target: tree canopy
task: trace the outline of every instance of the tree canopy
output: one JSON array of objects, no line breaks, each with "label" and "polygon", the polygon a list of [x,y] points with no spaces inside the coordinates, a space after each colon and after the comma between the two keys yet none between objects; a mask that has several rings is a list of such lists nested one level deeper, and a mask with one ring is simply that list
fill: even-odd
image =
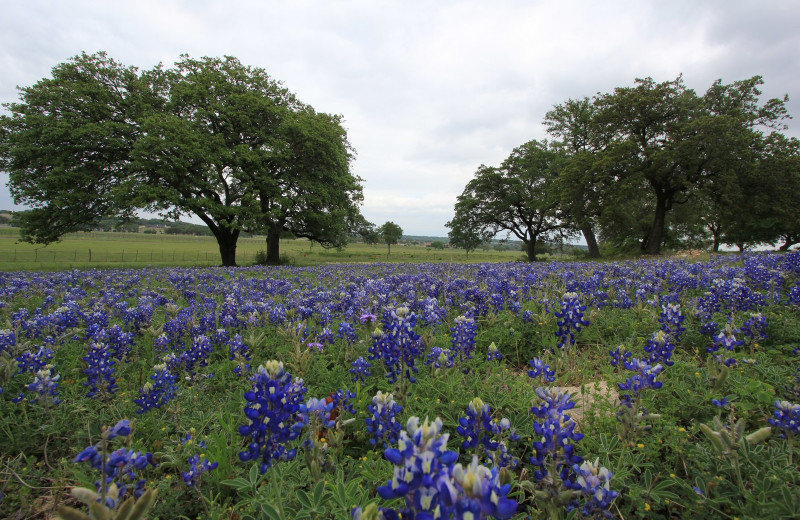
[{"label": "tree canopy", "polygon": [[560,199],[556,186],[557,173],[554,167],[556,152],[549,147],[547,143],[534,140],[514,149],[510,156],[497,168],[481,165],[458,199],[455,208],[455,217],[446,225],[451,229],[450,238],[455,243],[479,244],[502,232],[515,236],[523,242],[528,259],[532,261],[536,259],[536,245],[539,240],[561,237],[569,233],[570,227],[560,217]]},{"label": "tree canopy", "polygon": [[341,116],[319,113],[301,101],[262,69],[245,66],[234,57],[193,59],[185,55],[169,70],[159,66],[144,72],[120,65],[103,54],[83,54],[53,69],[53,77],[21,90],[22,102],[7,105],[12,115],[1,118],[0,165],[10,173],[10,186],[16,201],[35,207],[23,228],[24,239],[48,244],[67,232],[91,226],[98,218],[129,213],[141,208],[159,211],[176,220],[181,214],[196,214],[208,227],[218,242],[223,265],[235,265],[236,244],[241,231],[267,234],[267,260],[276,263],[279,258],[279,237],[284,231],[314,240],[326,247],[345,245],[348,232],[365,223],[358,207],[362,199],[361,179],[349,172],[354,153],[341,122]]},{"label": "tree canopy", "polygon": [[388,221],[378,228],[378,233],[382,239],[387,245],[388,248],[387,255],[391,253],[391,245],[395,244],[402,238],[403,232],[402,228],[398,225],[391,221]]}]

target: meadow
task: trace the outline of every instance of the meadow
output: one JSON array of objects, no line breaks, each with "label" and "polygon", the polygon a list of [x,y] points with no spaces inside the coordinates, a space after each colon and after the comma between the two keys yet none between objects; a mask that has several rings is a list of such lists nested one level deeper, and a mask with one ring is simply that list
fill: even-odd
[{"label": "meadow", "polygon": [[[210,236],[177,235],[95,231],[89,232],[69,233],[59,242],[45,246],[19,242],[18,228],[0,226],[0,270],[45,270],[79,268],[99,268],[163,266],[211,266],[220,264],[220,253],[215,239]],[[466,254],[464,250],[449,249],[439,250],[421,245],[395,245],[387,256],[387,245],[351,244],[340,250],[323,248],[304,239],[285,239],[280,244],[281,254],[289,264],[301,266],[336,263],[409,262],[484,262],[515,261],[523,258],[523,253],[518,251],[479,250]],[[253,265],[256,261],[256,255],[265,250],[265,237],[240,237],[237,249],[237,265]]]},{"label": "meadow", "polygon": [[[96,268],[0,272],[0,518],[51,518],[60,505],[101,518],[131,518],[129,506],[151,518],[361,518],[799,518],[800,508],[797,435],[800,431],[798,352],[800,341],[800,253],[723,255],[693,262],[680,258],[616,262],[449,262],[442,251],[440,263],[337,263],[303,266]],[[82,518],[79,513],[62,510],[63,517]]]}]

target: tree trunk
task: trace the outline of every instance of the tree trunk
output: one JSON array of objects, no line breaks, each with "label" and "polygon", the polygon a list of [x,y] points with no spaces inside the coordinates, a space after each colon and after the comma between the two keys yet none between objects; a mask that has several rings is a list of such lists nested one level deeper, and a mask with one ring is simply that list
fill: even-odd
[{"label": "tree trunk", "polygon": [[658,255],[660,252],[660,247],[664,232],[666,212],[666,198],[662,195],[657,195],[655,213],[652,227],[650,231],[645,249],[645,254],[654,255]]},{"label": "tree trunk", "polygon": [[390,254],[391,250],[391,244],[387,242],[388,251],[387,254],[387,258]]},{"label": "tree trunk", "polygon": [[714,234],[713,232],[713,240],[712,251],[715,252],[719,252],[720,242],[719,234],[715,232]]},{"label": "tree trunk", "polygon": [[798,243],[798,238],[791,236],[784,236],[785,240],[784,244],[779,247],[780,252],[781,251],[785,251],[789,250],[790,247],[795,244]]},{"label": "tree trunk", "polygon": [[591,226],[587,224],[582,227],[581,231],[587,244],[590,259],[591,258],[599,258],[600,256],[599,246],[595,235]]},{"label": "tree trunk", "polygon": [[525,248],[526,253],[528,258],[528,261],[532,262],[536,262],[536,251],[535,253],[536,239],[534,238],[524,242]]},{"label": "tree trunk", "polygon": [[278,224],[272,224],[268,230],[266,240],[266,262],[270,265],[276,265],[280,264],[280,238],[282,226]]},{"label": "tree trunk", "polygon": [[238,230],[233,231],[226,228],[220,228],[217,236],[216,236],[221,256],[222,266],[227,267],[236,266],[236,253],[238,234]]}]

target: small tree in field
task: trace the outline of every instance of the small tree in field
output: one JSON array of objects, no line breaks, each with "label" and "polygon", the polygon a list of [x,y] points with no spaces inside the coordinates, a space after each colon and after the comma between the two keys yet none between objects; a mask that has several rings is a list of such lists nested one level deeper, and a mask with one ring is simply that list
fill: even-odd
[{"label": "small tree in field", "polygon": [[391,244],[396,244],[402,236],[403,232],[402,228],[398,225],[390,221],[388,221],[380,227],[378,231],[383,241],[387,244],[388,248],[387,256],[391,253]]}]

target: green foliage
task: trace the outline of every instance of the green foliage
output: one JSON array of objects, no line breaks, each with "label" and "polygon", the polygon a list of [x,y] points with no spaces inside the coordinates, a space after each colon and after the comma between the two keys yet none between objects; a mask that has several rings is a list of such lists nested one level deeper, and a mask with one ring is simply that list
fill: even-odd
[{"label": "green foliage", "polygon": [[535,261],[537,241],[566,235],[569,229],[559,218],[559,199],[555,183],[557,175],[553,167],[555,152],[545,143],[531,141],[513,150],[500,167],[489,167],[481,165],[475,175],[458,198],[455,208],[456,215],[446,226],[451,229],[450,238],[453,243],[466,249],[473,248],[501,232],[512,234],[524,243],[528,260]]},{"label": "green foliage", "polygon": [[186,55],[170,69],[159,67],[141,73],[101,54],[83,54],[53,68],[53,76],[21,90],[21,102],[5,105],[12,115],[0,117],[0,168],[10,173],[10,189],[16,201],[34,208],[20,215],[23,240],[49,245],[71,231],[95,229],[102,218],[130,217],[136,209],[159,211],[176,220],[180,215],[191,214],[201,219],[216,239],[223,265],[236,265],[236,243],[242,230],[268,233],[268,261],[278,263],[280,235],[287,230],[331,248],[345,245],[347,233],[364,221],[357,208],[362,199],[361,180],[349,172],[353,154],[339,116],[319,113],[301,102],[262,69],[246,67],[233,57],[192,59]]},{"label": "green foliage", "polygon": [[387,245],[389,255],[391,252],[391,245],[395,244],[402,238],[403,232],[401,227],[393,222],[388,221],[377,229],[378,234]]}]

